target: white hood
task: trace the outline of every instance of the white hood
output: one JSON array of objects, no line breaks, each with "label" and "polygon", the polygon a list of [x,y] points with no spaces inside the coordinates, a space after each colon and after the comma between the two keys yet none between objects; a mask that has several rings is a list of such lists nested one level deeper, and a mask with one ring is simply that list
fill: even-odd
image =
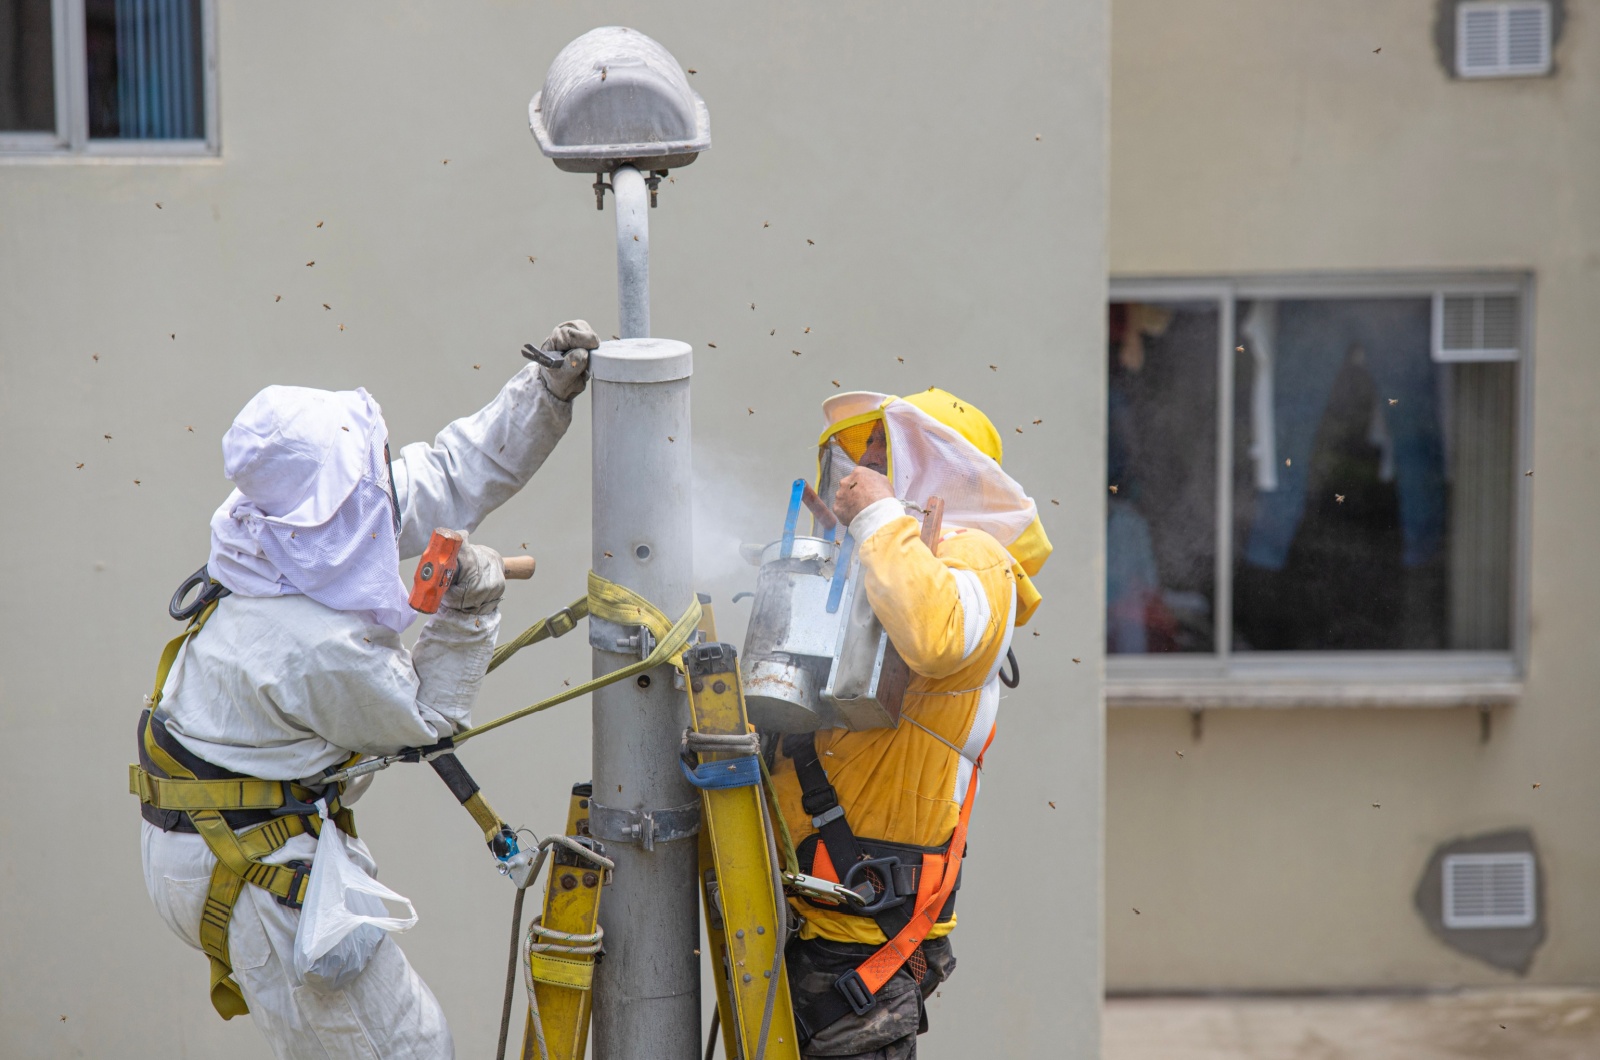
[{"label": "white hood", "polygon": [[336,610],[369,613],[377,623],[402,632],[415,617],[399,569],[399,553],[384,449],[388,433],[379,406],[364,389],[338,392],[272,385],[259,392],[238,415],[223,439],[224,472],[237,487],[211,517],[212,544],[208,567],[210,575],[233,592],[249,598],[301,594]]}]

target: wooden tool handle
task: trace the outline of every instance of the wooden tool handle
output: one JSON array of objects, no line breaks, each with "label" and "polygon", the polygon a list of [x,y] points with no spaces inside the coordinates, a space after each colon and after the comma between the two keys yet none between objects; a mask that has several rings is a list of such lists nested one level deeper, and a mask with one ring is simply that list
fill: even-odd
[{"label": "wooden tool handle", "polygon": [[925,514],[920,537],[923,543],[937,556],[942,529],[942,522],[945,506],[942,498],[935,496],[929,498],[924,510]]},{"label": "wooden tool handle", "polygon": [[803,502],[821,528],[825,531],[832,531],[838,524],[838,519],[823,501],[811,485],[806,483],[803,490],[802,497]]},{"label": "wooden tool handle", "polygon": [[535,558],[527,555],[505,557],[503,561],[505,578],[522,580],[529,579],[534,575],[536,564]]}]

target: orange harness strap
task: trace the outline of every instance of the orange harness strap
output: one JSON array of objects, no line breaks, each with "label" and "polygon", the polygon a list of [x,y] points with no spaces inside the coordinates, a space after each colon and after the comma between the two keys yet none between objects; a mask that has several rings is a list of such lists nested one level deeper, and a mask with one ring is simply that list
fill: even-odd
[{"label": "orange harness strap", "polygon": [[[857,968],[857,974],[870,993],[876,994],[906,962],[932,929],[940,912],[954,889],[965,848],[965,841],[971,811],[974,804],[983,756],[980,752],[948,846],[942,855],[928,854],[923,857],[923,869],[916,899],[916,911],[905,927]],[[937,876],[932,870],[935,865],[940,868]]]}]

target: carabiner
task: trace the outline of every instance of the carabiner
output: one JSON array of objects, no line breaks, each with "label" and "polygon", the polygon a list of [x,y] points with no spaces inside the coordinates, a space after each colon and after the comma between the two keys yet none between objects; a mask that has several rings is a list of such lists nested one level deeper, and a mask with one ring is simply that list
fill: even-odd
[{"label": "carabiner", "polygon": [[[230,594],[230,590],[210,578],[206,567],[204,565],[183,581],[169,603],[169,614],[175,621],[191,621],[212,602]],[[201,591],[192,602],[185,606],[182,600],[197,586],[202,586]]]}]

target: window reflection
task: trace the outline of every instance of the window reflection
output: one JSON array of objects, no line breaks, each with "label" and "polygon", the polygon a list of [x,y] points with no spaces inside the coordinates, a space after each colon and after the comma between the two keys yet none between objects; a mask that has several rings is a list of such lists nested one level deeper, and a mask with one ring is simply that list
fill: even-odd
[{"label": "window reflection", "polygon": [[97,139],[199,139],[204,137],[204,93],[202,77],[201,0],[85,0],[85,18],[89,135]]},{"label": "window reflection", "polygon": [[1237,651],[1505,649],[1509,638],[1509,544],[1512,491],[1513,364],[1505,363],[1439,364],[1432,359],[1430,298],[1240,302],[1235,379],[1233,648]]},{"label": "window reflection", "polygon": [[52,132],[56,124],[52,32],[52,5],[50,0],[0,0],[0,132]]},{"label": "window reflection", "polygon": [[1220,316],[1217,303],[1126,303],[1111,304],[1109,320],[1107,559],[1107,650],[1112,653],[1207,652],[1214,651],[1214,585],[1217,478],[1217,362]]}]

